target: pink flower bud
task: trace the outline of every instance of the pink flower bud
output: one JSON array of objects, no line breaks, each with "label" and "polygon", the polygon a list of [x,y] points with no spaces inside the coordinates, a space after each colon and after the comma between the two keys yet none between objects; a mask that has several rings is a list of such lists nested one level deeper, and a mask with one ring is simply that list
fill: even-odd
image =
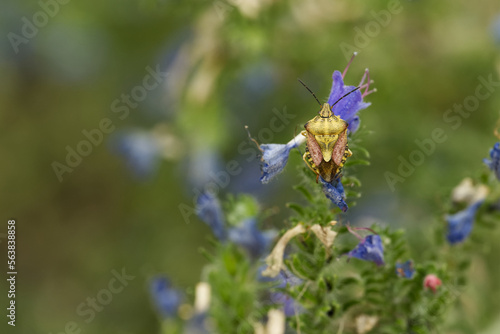
[{"label": "pink flower bud", "polygon": [[436,275],[432,274],[428,274],[424,279],[424,284],[423,282],[424,288],[429,288],[435,293],[437,288],[441,285],[442,285],[442,282]]}]

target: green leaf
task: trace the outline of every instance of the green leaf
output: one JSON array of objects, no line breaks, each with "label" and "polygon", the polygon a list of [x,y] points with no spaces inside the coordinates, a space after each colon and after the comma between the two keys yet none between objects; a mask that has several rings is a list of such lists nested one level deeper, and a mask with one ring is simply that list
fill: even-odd
[{"label": "green leaf", "polygon": [[377,295],[381,293],[382,292],[382,288],[381,287],[379,288],[371,287],[373,288],[369,288],[365,290],[365,295],[373,294],[377,294]]},{"label": "green leaf", "polygon": [[345,164],[343,165],[346,167],[357,165],[363,165],[367,166],[370,165],[370,162],[366,160],[358,159],[350,159],[352,160],[347,160]]},{"label": "green leaf", "polygon": [[338,284],[336,288],[340,289],[348,285],[355,284],[361,284],[362,282],[361,280],[355,277],[348,277],[346,278],[340,279]]},{"label": "green leaf", "polygon": [[207,258],[209,262],[213,262],[215,261],[215,257],[214,255],[209,253],[205,248],[200,248],[200,250],[199,250],[201,254]]},{"label": "green leaf", "polygon": [[344,312],[346,311],[353,306],[354,306],[360,303],[360,300],[352,300],[345,302],[342,307],[342,309]]},{"label": "green leaf", "polygon": [[497,227],[498,225],[498,221],[496,222],[494,222],[490,220],[484,218],[484,216],[483,216],[478,219],[477,220],[478,225],[482,226],[486,228],[492,229]]},{"label": "green leaf", "polygon": [[377,296],[368,296],[363,299],[364,301],[377,305],[381,305],[386,301],[382,298],[384,297],[379,295]]},{"label": "green leaf", "polygon": [[346,198],[359,198],[361,197],[361,193],[357,192],[358,191],[349,190],[345,190]]},{"label": "green leaf", "polygon": [[368,150],[363,147],[359,146],[355,146],[353,149],[353,151],[356,151],[356,152],[353,152],[353,154],[356,153],[357,155],[357,152],[358,151],[365,155],[365,156],[368,160],[370,158],[370,154]]},{"label": "green leaf", "polygon": [[297,185],[293,187],[293,188],[301,193],[308,201],[313,202],[314,200],[313,196],[312,195],[309,190],[305,187],[301,185]]},{"label": "green leaf", "polygon": [[305,211],[302,206],[296,203],[287,203],[286,206],[294,211],[300,215],[303,216],[305,215]]},{"label": "green leaf", "polygon": [[471,262],[470,259],[466,259],[462,261],[461,261],[458,266],[458,269],[459,271],[463,271],[470,267]]},{"label": "green leaf", "polygon": [[348,186],[350,185],[358,187],[362,186],[361,185],[361,181],[357,178],[353,176],[348,176],[350,177],[346,177],[342,178],[342,183],[344,186]]},{"label": "green leaf", "polygon": [[257,216],[259,210],[259,206],[257,200],[253,196],[247,195],[240,195],[236,197],[234,196],[229,196],[227,202],[225,202],[226,214],[227,220],[229,225],[236,226],[246,219]]},{"label": "green leaf", "polygon": [[317,270],[311,262],[303,257],[300,257],[296,254],[293,255],[291,262],[291,267],[290,269],[298,274],[299,277],[303,278],[307,278],[313,280],[316,278]]}]

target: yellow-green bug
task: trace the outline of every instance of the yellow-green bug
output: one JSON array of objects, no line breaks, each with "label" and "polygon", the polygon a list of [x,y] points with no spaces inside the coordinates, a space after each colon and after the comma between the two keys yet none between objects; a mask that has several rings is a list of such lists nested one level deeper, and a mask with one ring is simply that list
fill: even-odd
[{"label": "yellow-green bug", "polygon": [[[347,136],[348,123],[344,120],[332,113],[333,106],[342,99],[359,88],[358,87],[340,98],[331,106],[327,103],[324,103],[318,115],[304,125],[305,130],[300,133],[307,138],[306,151],[303,156],[303,159],[306,164],[317,176],[316,180],[317,182],[320,175],[324,181],[331,182],[337,179],[341,176],[341,171],[347,158],[351,156],[352,152],[348,149]],[[321,104],[315,95],[303,82],[299,80],[312,94],[316,99],[321,106]]]}]

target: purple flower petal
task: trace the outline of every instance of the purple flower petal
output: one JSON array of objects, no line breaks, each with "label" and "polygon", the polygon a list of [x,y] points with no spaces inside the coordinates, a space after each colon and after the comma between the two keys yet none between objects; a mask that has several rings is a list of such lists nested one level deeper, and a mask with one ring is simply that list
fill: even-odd
[{"label": "purple flower petal", "polygon": [[356,248],[355,248],[347,254],[350,257],[354,257],[363,260],[367,261],[371,261],[379,265],[384,265],[384,253],[382,243],[380,236],[373,234],[374,235],[369,235],[360,241]]},{"label": "purple flower petal", "polygon": [[342,75],[339,71],[335,71],[332,75],[332,81],[333,79],[331,91],[328,100],[328,104],[332,105],[341,97],[345,94],[344,91],[344,84],[343,80]]},{"label": "purple flower petal", "polygon": [[262,162],[262,175],[260,179],[261,183],[267,183],[278,174],[282,172],[287,163],[291,147],[285,144],[261,144],[260,147],[263,153]]},{"label": "purple flower petal", "polygon": [[263,232],[258,229],[256,220],[252,218],[245,221],[239,226],[230,229],[228,235],[230,241],[245,248],[254,259],[258,258],[268,251],[272,241],[277,236],[277,232],[272,230]]},{"label": "purple flower petal", "polygon": [[446,216],[446,219],[448,223],[448,232],[446,237],[449,243],[452,244],[458,243],[464,241],[469,235],[471,233],[475,218],[476,213],[478,209],[483,202],[483,199],[472,204],[465,209],[454,214]]},{"label": "purple flower petal", "polygon": [[494,146],[490,151],[490,156],[491,160],[487,159],[483,159],[483,162],[487,165],[490,170],[494,171],[496,176],[499,181],[500,179],[500,143],[497,142]]},{"label": "purple flower petal", "polygon": [[335,204],[344,212],[348,211],[348,207],[345,201],[345,192],[342,184],[340,180],[335,180],[330,183],[325,181],[322,177],[318,177],[323,186],[323,192],[327,198],[331,200]]},{"label": "purple flower petal", "polygon": [[360,120],[359,116],[355,115],[348,123],[349,124],[348,127],[349,132],[353,133],[357,131],[360,125]]},{"label": "purple flower petal", "polygon": [[262,174],[260,181],[263,183],[267,183],[274,177],[278,174],[282,172],[285,167],[286,166],[291,149],[298,147],[301,143],[305,141],[305,137],[300,134],[286,144],[261,144],[260,148],[263,154],[262,157],[262,166],[261,164]]},{"label": "purple flower petal", "polygon": [[153,279],[150,284],[150,292],[154,302],[155,306],[161,315],[166,318],[171,317],[175,317],[177,314],[177,310],[180,304],[182,299],[182,295],[180,291],[172,287],[171,282],[165,277],[161,276]]},{"label": "purple flower petal", "polygon": [[[355,91],[346,96],[339,101],[340,98],[346,94],[352,91],[357,87],[353,86],[345,86],[343,80],[342,75],[339,71],[335,71],[332,76],[333,80],[332,89],[329,97],[328,102],[332,106],[332,112],[337,116],[349,123],[351,132],[355,132],[359,125],[359,117],[356,121],[357,113],[361,110],[366,108],[371,104],[363,102],[363,97],[360,90]],[[357,122],[357,125],[353,126],[350,125],[351,122]]]},{"label": "purple flower petal", "polygon": [[207,324],[207,320],[208,316],[207,312],[202,312],[204,313],[198,313],[194,314],[194,316],[190,318],[188,322],[186,323],[185,328],[183,333],[188,334],[210,334],[211,332],[208,327]]},{"label": "purple flower petal", "polygon": [[227,237],[227,232],[225,226],[225,222],[223,213],[219,202],[216,196],[209,192],[204,192],[197,198],[196,212],[199,218],[207,224],[212,230],[215,236],[221,241],[225,241]]},{"label": "purple flower petal", "polygon": [[396,263],[396,274],[400,277],[409,279],[413,278],[415,271],[412,260],[409,260],[401,264],[400,262]]},{"label": "purple flower petal", "polygon": [[[282,305],[285,316],[292,316],[303,311],[304,310],[300,304],[296,302],[293,298],[286,294],[282,292],[272,292],[271,295],[271,299],[273,303]],[[274,288],[283,289],[288,286],[295,286],[301,284],[302,280],[298,278],[289,271],[282,270],[278,276],[273,279],[278,285]]]},{"label": "purple flower petal", "polygon": [[159,161],[159,147],[153,136],[147,132],[123,132],[113,137],[111,141],[111,148],[120,155],[122,156],[131,172],[136,176],[140,178],[145,178],[153,174],[157,169]]}]

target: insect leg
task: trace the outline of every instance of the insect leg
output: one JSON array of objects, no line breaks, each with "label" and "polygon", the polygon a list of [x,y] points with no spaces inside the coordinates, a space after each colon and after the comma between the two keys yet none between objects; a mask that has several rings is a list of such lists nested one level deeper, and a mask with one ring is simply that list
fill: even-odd
[{"label": "insect leg", "polygon": [[315,174],[319,175],[318,169],[317,168],[313,162],[311,156],[310,157],[310,153],[307,149],[306,151],[303,155],[303,159],[305,163]]},{"label": "insect leg", "polygon": [[342,176],[341,171],[342,173],[342,169],[348,157],[352,156],[352,152],[349,148],[348,150],[348,145],[346,144],[345,152],[340,164],[339,167],[338,171],[334,177],[336,179],[340,178]]}]

